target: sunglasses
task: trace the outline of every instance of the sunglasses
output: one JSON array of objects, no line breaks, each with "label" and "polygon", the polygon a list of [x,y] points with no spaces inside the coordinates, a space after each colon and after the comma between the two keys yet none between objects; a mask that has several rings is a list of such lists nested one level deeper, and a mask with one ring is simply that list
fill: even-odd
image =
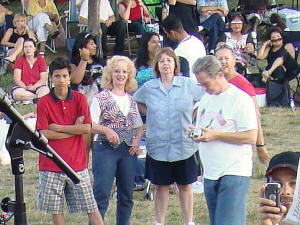
[{"label": "sunglasses", "polygon": [[243,24],[243,22],[241,21],[231,21],[231,24]]},{"label": "sunglasses", "polygon": [[272,40],[271,38],[271,42],[275,42],[280,41],[283,39],[281,38],[277,38],[279,39],[274,39]]}]

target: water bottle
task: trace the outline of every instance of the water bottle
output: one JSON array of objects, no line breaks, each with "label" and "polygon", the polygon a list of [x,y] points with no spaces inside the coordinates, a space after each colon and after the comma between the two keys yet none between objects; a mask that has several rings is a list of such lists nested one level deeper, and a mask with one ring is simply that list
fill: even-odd
[{"label": "water bottle", "polygon": [[294,101],[294,99],[292,98],[290,98],[290,106],[292,111],[294,112],[296,108]]}]

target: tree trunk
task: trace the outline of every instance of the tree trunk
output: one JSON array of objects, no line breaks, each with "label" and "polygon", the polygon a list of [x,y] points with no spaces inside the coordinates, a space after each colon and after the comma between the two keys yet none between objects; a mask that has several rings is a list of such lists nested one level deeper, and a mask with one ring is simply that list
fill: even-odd
[{"label": "tree trunk", "polygon": [[102,45],[101,41],[102,33],[100,24],[99,13],[99,9],[101,0],[89,0],[88,11],[88,32],[89,32],[93,35],[98,37],[99,41],[99,51],[101,58],[102,56]]}]

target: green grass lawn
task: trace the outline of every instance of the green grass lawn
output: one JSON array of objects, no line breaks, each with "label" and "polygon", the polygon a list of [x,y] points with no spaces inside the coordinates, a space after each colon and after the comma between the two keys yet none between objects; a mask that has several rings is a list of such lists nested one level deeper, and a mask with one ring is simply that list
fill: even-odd
[{"label": "green grass lawn", "polygon": [[[299,132],[300,134],[300,108],[293,112],[288,108],[269,108],[261,108],[262,120],[262,124],[264,132],[266,145],[271,156],[282,151],[300,151]],[[24,156],[26,171],[23,177],[24,181],[24,191],[25,201],[27,205],[27,217],[30,225],[42,225],[51,224],[51,217],[38,211],[36,206],[38,187],[38,153],[31,151],[25,151]],[[255,148],[253,154],[254,167],[253,168],[253,175],[249,192],[247,206],[248,204],[247,215],[247,225],[252,225],[257,224],[257,209],[259,198],[259,192],[261,185],[265,182],[264,175],[266,165],[259,164]],[[154,211],[153,202],[143,200],[143,194],[140,192],[135,192],[134,199],[134,206],[131,223],[133,225],[152,225],[154,222]],[[7,196],[14,198],[14,176],[12,175],[10,166],[0,166],[0,200]],[[179,202],[176,192],[172,191],[170,196],[168,213],[166,225],[182,225],[183,223]],[[205,201],[203,194],[195,194],[194,199],[194,216],[196,224],[209,225],[209,219]],[[66,218],[67,224],[77,225],[78,224],[87,224],[87,219],[86,215],[76,214],[69,214],[66,208]],[[111,199],[109,208],[106,215],[105,221],[107,225],[115,224],[115,219],[116,201]],[[4,76],[0,76],[0,86],[9,91],[12,85],[12,74],[10,73]],[[66,55],[66,51],[61,50],[56,54],[47,53],[47,62],[50,62],[53,57],[59,55]],[[34,106],[28,106],[22,107],[18,106],[18,109],[23,113],[34,110]],[[20,1],[14,1],[10,6],[11,9],[22,10],[18,5]],[[286,1],[281,0],[277,3],[284,3],[287,5],[291,5],[292,0]],[[230,8],[236,5],[236,1],[229,1]],[[12,220],[9,224],[13,224]]]}]

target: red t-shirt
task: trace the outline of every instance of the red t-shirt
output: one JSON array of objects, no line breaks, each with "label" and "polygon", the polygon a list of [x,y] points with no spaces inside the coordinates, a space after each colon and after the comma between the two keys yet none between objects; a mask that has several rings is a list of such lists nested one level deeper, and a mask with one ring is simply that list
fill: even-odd
[{"label": "red t-shirt", "polygon": [[[69,90],[68,96],[66,100],[59,100],[54,94],[53,90],[47,95],[43,97],[38,101],[37,108],[37,117],[36,130],[48,130],[48,125],[52,123],[63,125],[74,125],[77,118],[83,115],[85,118],[84,123],[92,124],[91,118],[88,104],[86,98],[83,94],[76,91]],[[49,144],[58,154],[61,158],[65,160],[67,164],[71,166],[75,171],[80,171],[87,168],[87,160],[85,144],[84,140],[83,135],[76,135],[69,138],[54,140],[49,140]],[[59,172],[63,171],[51,160],[40,154],[39,159],[39,170]]]},{"label": "red t-shirt", "polygon": [[19,69],[22,71],[21,76],[21,81],[27,86],[31,84],[35,84],[36,82],[40,80],[40,73],[43,72],[47,72],[47,68],[45,59],[40,55],[37,56],[37,59],[32,68],[31,69],[30,65],[23,54],[16,59],[14,66],[14,69]]},{"label": "red t-shirt", "polygon": [[[129,20],[134,20],[141,19],[141,7],[138,2],[139,1],[135,0],[136,4],[136,6],[135,7],[130,9]],[[125,8],[126,10],[127,6],[124,2],[120,2],[120,4],[122,4]],[[143,10],[143,16],[145,17],[147,16],[145,12]]]},{"label": "red t-shirt", "polygon": [[230,80],[229,79],[229,83],[230,83],[247,93],[250,97],[256,96],[254,87],[253,86],[245,77],[241,75],[238,75],[236,76]]}]

